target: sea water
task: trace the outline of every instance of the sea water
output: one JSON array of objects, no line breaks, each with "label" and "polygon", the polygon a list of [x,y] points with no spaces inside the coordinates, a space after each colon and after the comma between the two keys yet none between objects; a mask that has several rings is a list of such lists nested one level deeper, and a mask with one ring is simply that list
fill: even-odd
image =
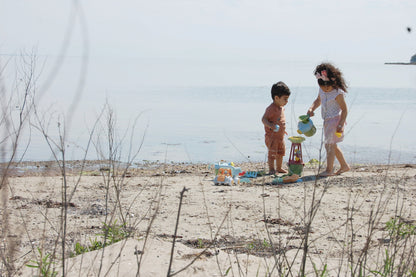
[{"label": "sea water", "polygon": [[[248,87],[145,87],[132,90],[115,89],[99,92],[84,91],[69,118],[63,119],[56,115],[49,120],[46,129],[57,142],[60,137],[64,137],[63,148],[66,152],[66,160],[106,158],[109,154],[108,142],[112,140],[115,151],[120,159],[131,159],[135,162],[151,161],[170,162],[201,162],[214,163],[222,160],[230,162],[249,161],[265,161],[267,152],[264,142],[264,127],[260,120],[266,108],[271,102],[270,87],[266,86]],[[384,164],[391,163],[416,163],[415,129],[416,107],[416,89],[359,88],[351,87],[346,96],[346,102],[349,110],[344,141],[339,145],[349,163],[353,164],[370,163]],[[286,149],[286,161],[289,154],[291,144],[287,137],[297,135],[298,117],[306,112],[318,94],[318,87],[291,87],[292,93],[285,108],[287,124]],[[25,160],[47,160],[54,159],[52,152],[58,149],[54,144],[46,143],[46,139],[38,129],[32,129],[29,139],[23,140],[18,150],[18,156]],[[314,159],[325,158],[325,150],[322,146],[322,121],[319,108],[312,119],[318,130],[313,137],[307,137],[302,145],[304,162]],[[105,107],[112,110],[111,117],[106,113],[97,121]],[[57,98],[52,101],[73,101],[74,100]],[[65,136],[62,136],[63,124],[67,125],[65,129]],[[112,131],[114,137],[108,137],[108,130]],[[109,129],[108,121],[113,125]]]}]

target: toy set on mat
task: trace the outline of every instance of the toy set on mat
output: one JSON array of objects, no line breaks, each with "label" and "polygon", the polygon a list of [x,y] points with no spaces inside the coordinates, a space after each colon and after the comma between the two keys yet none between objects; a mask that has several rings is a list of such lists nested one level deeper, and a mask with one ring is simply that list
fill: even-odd
[{"label": "toy set on mat", "polygon": [[[214,179],[214,185],[236,185],[240,183],[249,183],[251,178],[255,178],[259,176],[263,176],[266,172],[262,171],[256,172],[257,171],[243,172],[240,167],[235,167],[233,163],[218,162],[220,163],[215,164],[215,172],[216,176]],[[306,139],[301,136],[292,136],[287,139],[292,142],[288,163],[289,173],[274,179],[273,184],[300,182],[302,181],[301,177],[303,172],[304,166],[302,155],[302,143]],[[303,115],[299,117],[298,129],[297,132],[311,138],[316,133],[316,129],[309,115]]]},{"label": "toy set on mat", "polygon": [[214,184],[217,185],[236,185],[240,183],[251,183],[250,179],[259,177],[265,175],[265,171],[242,171],[240,167],[235,167],[233,162],[229,163],[224,163],[226,162],[222,161],[214,165],[215,169],[215,173]]}]

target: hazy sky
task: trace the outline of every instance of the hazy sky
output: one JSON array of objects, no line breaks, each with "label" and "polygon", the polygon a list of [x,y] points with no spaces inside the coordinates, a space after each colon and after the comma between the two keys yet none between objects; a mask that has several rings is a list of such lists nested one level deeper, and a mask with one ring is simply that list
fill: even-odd
[{"label": "hazy sky", "polygon": [[[1,0],[0,5],[0,61],[3,65],[13,56],[35,48],[39,57],[46,60],[45,74],[54,69],[52,65],[62,53],[65,57],[56,78],[58,82],[66,82],[66,76],[81,70],[83,61],[88,65],[87,88],[104,89],[131,89],[138,86],[167,85],[268,85],[281,79],[292,86],[314,86],[316,82],[313,78],[312,72],[317,63],[330,60],[342,69],[351,86],[416,87],[416,66],[390,66],[383,63],[395,61],[409,62],[411,56],[416,53],[416,0],[388,0],[350,0],[346,1],[328,0],[250,0],[122,0],[118,1],[100,0],[67,1],[45,0]],[[406,31],[408,26],[414,28],[412,33]]]}]

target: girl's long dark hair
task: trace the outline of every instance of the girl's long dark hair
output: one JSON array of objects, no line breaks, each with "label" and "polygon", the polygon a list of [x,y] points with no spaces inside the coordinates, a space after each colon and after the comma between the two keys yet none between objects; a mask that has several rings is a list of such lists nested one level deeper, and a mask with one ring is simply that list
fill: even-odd
[{"label": "girl's long dark hair", "polygon": [[341,71],[336,67],[330,63],[322,63],[315,68],[314,74],[319,73],[321,73],[325,69],[327,73],[327,77],[333,82],[333,86],[338,89],[340,89],[346,92],[348,87],[343,77],[343,75]]}]

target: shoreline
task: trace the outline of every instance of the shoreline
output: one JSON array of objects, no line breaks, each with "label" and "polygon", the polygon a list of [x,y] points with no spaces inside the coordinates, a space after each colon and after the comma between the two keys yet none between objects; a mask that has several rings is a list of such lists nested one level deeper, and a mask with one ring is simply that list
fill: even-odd
[{"label": "shoreline", "polygon": [[[142,173],[155,170],[159,171],[164,170],[167,172],[174,172],[174,171],[191,173],[196,170],[196,172],[207,171],[211,170],[216,163],[190,162],[157,162],[150,162],[134,163],[128,166],[128,171],[136,176]],[[43,174],[46,176],[57,176],[61,175],[60,169],[56,161],[21,161],[23,162],[0,163],[0,167],[4,168],[9,164],[9,177],[38,176]],[[70,160],[65,162],[67,173],[72,175],[80,173],[81,169],[85,173],[108,171],[109,161],[91,160]],[[267,166],[266,162],[254,161],[248,162],[235,162],[235,165],[244,171],[261,170],[267,170]],[[416,163],[401,163],[385,164],[363,163],[350,164],[352,170],[362,167],[416,167]],[[317,168],[318,166],[316,159],[315,161],[304,163],[305,168]],[[119,162],[115,162],[119,170],[127,168],[127,163]]]}]

